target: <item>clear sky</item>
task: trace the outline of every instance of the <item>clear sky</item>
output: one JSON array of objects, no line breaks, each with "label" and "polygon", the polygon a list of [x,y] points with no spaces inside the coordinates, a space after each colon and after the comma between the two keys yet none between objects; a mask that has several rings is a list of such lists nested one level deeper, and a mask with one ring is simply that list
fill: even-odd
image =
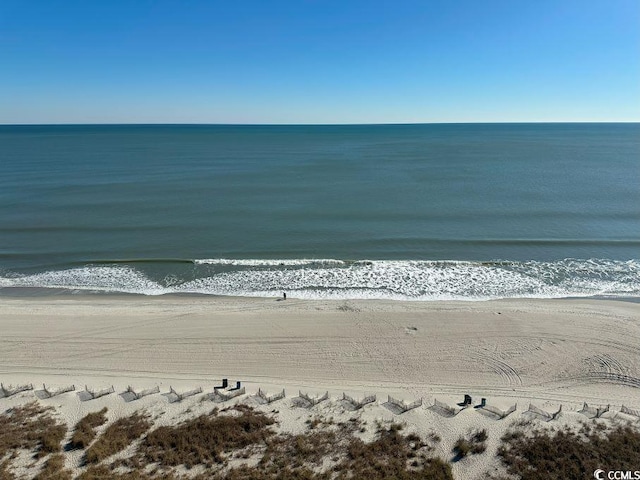
[{"label": "clear sky", "polygon": [[640,0],[208,0],[0,0],[0,123],[358,123],[548,121],[640,121]]}]

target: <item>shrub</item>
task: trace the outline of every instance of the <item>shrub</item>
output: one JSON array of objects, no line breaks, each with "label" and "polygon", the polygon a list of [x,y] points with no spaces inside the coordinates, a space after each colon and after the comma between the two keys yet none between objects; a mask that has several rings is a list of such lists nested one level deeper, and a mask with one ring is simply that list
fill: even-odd
[{"label": "shrub", "polygon": [[211,465],[223,462],[223,453],[260,443],[273,434],[266,428],[275,422],[262,413],[257,413],[247,407],[240,409],[241,414],[237,416],[225,416],[203,415],[175,427],[171,426],[159,427],[148,434],[140,449],[141,454],[147,462],[157,462],[167,466],[185,465],[189,467],[200,464]]},{"label": "shrub", "polygon": [[[367,478],[368,480],[397,479],[409,480],[416,479],[453,480],[450,465],[437,458],[428,458],[424,453],[418,457],[415,453],[427,445],[421,442],[416,443],[417,436],[402,436],[399,432],[401,426],[393,424],[389,430],[379,430],[377,439],[370,443],[365,443],[357,438],[353,438],[347,450],[347,458],[335,469],[340,472],[337,478],[341,479],[354,478]],[[410,459],[412,468],[407,467]]]},{"label": "shrub", "polygon": [[586,428],[579,434],[570,430],[562,430],[555,433],[541,430],[534,430],[531,435],[515,435],[509,431],[502,439],[503,443],[499,449],[498,454],[508,473],[524,480],[534,480],[543,477],[552,480],[571,478],[581,478],[584,472],[592,472],[599,468],[606,470],[637,470],[640,457],[640,431],[627,426],[620,426],[607,432],[597,428]]},{"label": "shrub", "polygon": [[71,480],[72,476],[71,471],[64,468],[65,466],[65,460],[63,454],[55,454],[48,459],[40,473],[34,477],[34,480]]},{"label": "shrub", "polygon": [[19,449],[36,450],[36,457],[42,457],[50,453],[54,453],[60,451],[60,445],[66,433],[67,429],[65,425],[59,423],[50,415],[51,407],[42,407],[36,402],[32,402],[25,405],[13,408],[0,415],[0,458],[4,458],[8,454]]},{"label": "shrub", "polygon": [[467,440],[462,437],[460,437],[456,442],[453,447],[453,451],[456,455],[457,459],[466,457],[470,453],[472,448],[472,444]]},{"label": "shrub", "polygon": [[307,464],[320,464],[325,457],[336,453],[340,446],[339,439],[334,431],[324,431],[317,431],[296,435],[281,435],[268,441],[266,450],[260,463],[265,466],[269,466],[280,463],[280,460],[286,459],[289,466],[294,469],[302,468]]},{"label": "shrub", "polygon": [[456,441],[452,450],[455,454],[454,461],[458,461],[463,458],[471,454],[478,454],[483,453],[486,449],[485,441],[489,438],[485,429],[475,432],[470,435],[469,438],[461,437]]},{"label": "shrub", "polygon": [[106,407],[98,412],[89,413],[79,421],[75,428],[73,435],[69,443],[69,447],[76,449],[84,449],[92,442],[96,435],[95,429],[107,422],[106,412],[108,411]]},{"label": "shrub", "polygon": [[485,442],[488,438],[488,435],[486,429],[484,429],[474,433],[472,436],[472,442],[475,443],[481,443]]},{"label": "shrub", "polygon": [[104,465],[91,465],[86,471],[76,478],[76,480],[157,480],[178,480],[178,478],[170,474],[163,473],[161,476],[155,476],[139,471],[134,471],[123,473],[117,473],[110,468]]},{"label": "shrub", "polygon": [[13,480],[16,478],[13,474],[9,469],[9,465],[10,463],[8,459],[0,463],[0,479],[3,480]]},{"label": "shrub", "polygon": [[[218,473],[215,479],[248,480],[348,480],[356,479],[379,480],[453,480],[450,465],[439,459],[429,458],[424,454],[431,448],[416,435],[403,436],[399,433],[402,427],[396,424],[392,425],[387,429],[379,428],[376,440],[368,444],[353,436],[353,428],[346,424],[342,428],[339,423],[337,430],[316,430],[299,435],[280,435],[267,441],[267,446],[263,459],[254,467],[244,466]],[[336,462],[332,470],[320,472],[316,468],[329,456]]]},{"label": "shrub", "polygon": [[86,462],[90,464],[97,463],[122,450],[128,446],[147,431],[151,425],[147,416],[137,413],[130,416],[119,419],[109,426],[105,431],[91,446],[86,452],[85,457]]},{"label": "shrub", "polygon": [[265,469],[243,466],[231,470],[223,474],[219,474],[215,479],[234,480],[329,480],[332,478],[327,474],[316,473],[306,468],[294,470],[286,466],[279,468],[273,466]]}]

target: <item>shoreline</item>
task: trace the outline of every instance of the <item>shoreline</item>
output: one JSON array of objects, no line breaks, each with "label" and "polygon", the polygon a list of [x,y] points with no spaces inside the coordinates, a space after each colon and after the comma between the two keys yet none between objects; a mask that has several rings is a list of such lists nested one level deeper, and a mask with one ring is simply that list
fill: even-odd
[{"label": "shoreline", "polygon": [[78,265],[20,274],[7,271],[5,276],[0,276],[0,296],[137,294],[147,296],[178,295],[199,296],[240,296],[244,298],[273,298],[286,292],[289,297],[310,300],[357,300],[432,301],[483,301],[499,299],[604,298],[640,301],[640,287],[637,274],[639,266],[637,260],[587,259],[566,258],[552,261],[494,261],[490,262],[462,261],[379,260],[350,262],[326,259],[270,260],[211,259],[180,266],[160,261]]},{"label": "shoreline", "polygon": [[[226,298],[235,299],[260,300],[279,300],[283,298],[275,295],[271,297],[261,296],[245,296],[214,294],[191,292],[174,292],[150,295],[142,293],[116,292],[95,290],[84,290],[65,288],[43,287],[0,287],[0,300],[4,298],[32,299],[65,298],[91,298],[95,297],[126,298],[169,298],[222,299]],[[527,301],[531,300],[550,301],[616,301],[634,303],[640,303],[640,296],[609,296],[603,295],[548,297],[506,297],[502,298],[434,299],[423,300],[415,299],[353,298],[331,298],[321,299],[299,298],[287,293],[288,299],[297,301],[320,302],[371,302],[424,303],[440,303],[453,302],[478,303],[500,301]]]}]

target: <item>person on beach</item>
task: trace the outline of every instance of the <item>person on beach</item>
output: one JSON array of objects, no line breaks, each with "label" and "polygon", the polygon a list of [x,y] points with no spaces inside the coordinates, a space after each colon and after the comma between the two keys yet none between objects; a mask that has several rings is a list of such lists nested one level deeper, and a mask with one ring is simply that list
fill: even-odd
[{"label": "person on beach", "polygon": [[286,300],[287,296],[286,298],[286,292],[283,292],[283,300]]}]

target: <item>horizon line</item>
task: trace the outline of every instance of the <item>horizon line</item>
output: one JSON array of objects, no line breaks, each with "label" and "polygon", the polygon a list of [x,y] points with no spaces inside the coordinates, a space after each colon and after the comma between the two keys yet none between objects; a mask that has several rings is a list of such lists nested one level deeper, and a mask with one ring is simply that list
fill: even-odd
[{"label": "horizon line", "polygon": [[464,122],[380,122],[358,123],[216,123],[207,123],[181,122],[177,123],[165,122],[119,122],[77,123],[73,122],[47,123],[6,123],[0,122],[0,127],[15,126],[405,126],[428,125],[474,125],[478,124],[495,125],[508,125],[549,124],[639,124],[640,120],[633,121],[498,121],[494,122],[490,121]]}]

